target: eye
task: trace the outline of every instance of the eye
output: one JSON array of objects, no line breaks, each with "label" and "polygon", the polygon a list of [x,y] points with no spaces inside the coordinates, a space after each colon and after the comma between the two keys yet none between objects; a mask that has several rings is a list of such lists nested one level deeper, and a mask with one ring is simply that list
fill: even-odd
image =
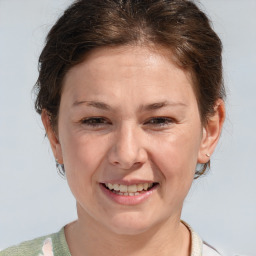
[{"label": "eye", "polygon": [[165,117],[156,117],[152,118],[145,122],[147,123],[144,124],[149,125],[160,127],[164,127],[169,125],[173,123],[175,121],[171,118]]},{"label": "eye", "polygon": [[111,122],[105,118],[101,117],[89,117],[91,118],[86,118],[82,120],[81,121],[82,124],[92,127],[100,127],[102,126],[111,124]]}]

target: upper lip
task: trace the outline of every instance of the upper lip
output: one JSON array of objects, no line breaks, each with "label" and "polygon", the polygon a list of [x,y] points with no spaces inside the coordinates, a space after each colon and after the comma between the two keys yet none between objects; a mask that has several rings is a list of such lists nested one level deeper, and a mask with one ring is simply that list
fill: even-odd
[{"label": "upper lip", "polygon": [[108,181],[99,182],[102,183],[106,184],[109,183],[113,184],[128,185],[140,184],[149,183],[158,183],[158,182],[150,180],[106,180]]}]

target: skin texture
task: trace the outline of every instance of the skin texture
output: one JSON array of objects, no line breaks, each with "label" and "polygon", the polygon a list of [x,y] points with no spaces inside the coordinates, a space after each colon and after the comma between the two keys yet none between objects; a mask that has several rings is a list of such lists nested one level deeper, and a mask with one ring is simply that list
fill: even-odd
[{"label": "skin texture", "polygon": [[[100,253],[110,255],[181,255],[189,255],[190,245],[190,236],[188,231],[180,222],[180,218],[183,202],[193,181],[196,164],[208,162],[207,154],[212,154],[219,137],[224,119],[224,104],[220,99],[216,104],[216,113],[208,121],[206,126],[202,127],[197,103],[189,74],[175,65],[164,49],[155,49],[139,46],[122,47],[97,49],[90,53],[82,63],[72,68],[65,77],[60,106],[57,131],[52,129],[46,110],[41,115],[56,159],[65,166],[66,175],[69,186],[77,202],[78,220],[65,228],[66,236],[72,255],[100,255]],[[121,204],[114,201],[102,191],[100,183],[138,184],[146,181],[159,184],[146,200],[134,205]]]}]

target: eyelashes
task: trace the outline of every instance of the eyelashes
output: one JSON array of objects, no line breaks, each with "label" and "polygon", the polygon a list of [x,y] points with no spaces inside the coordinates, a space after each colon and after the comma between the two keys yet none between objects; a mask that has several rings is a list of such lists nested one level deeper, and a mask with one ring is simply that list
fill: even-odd
[{"label": "eyelashes", "polygon": [[171,118],[163,117],[153,117],[155,118],[151,118],[144,124],[155,126],[153,125],[158,126],[162,127],[167,126],[174,122],[175,121]]},{"label": "eyelashes", "polygon": [[106,119],[107,118],[101,117],[92,117],[84,119],[80,122],[83,124],[91,127],[98,127],[106,125],[111,125],[111,122]]},{"label": "eyelashes", "polygon": [[[96,128],[105,127],[113,124],[112,123],[109,119],[108,119],[104,117],[91,117],[83,119],[82,118],[81,123],[84,125],[92,128]],[[172,118],[168,117],[153,117],[151,118],[150,118],[143,123],[144,126],[149,127],[154,127],[161,128],[170,126],[174,121]]]}]

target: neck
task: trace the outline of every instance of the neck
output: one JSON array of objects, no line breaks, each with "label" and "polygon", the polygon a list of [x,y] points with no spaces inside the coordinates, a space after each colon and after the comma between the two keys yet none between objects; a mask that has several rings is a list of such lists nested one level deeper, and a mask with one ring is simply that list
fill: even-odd
[{"label": "neck", "polygon": [[106,255],[117,256],[121,255],[138,256],[150,256],[152,255],[167,256],[171,255],[186,256],[190,255],[190,231],[182,224],[178,218],[169,219],[163,223],[157,225],[142,233],[134,235],[121,235],[113,232],[101,226],[89,216],[84,217],[78,215],[78,220],[69,224],[65,228],[65,233],[68,245],[72,256],[93,255]]}]

